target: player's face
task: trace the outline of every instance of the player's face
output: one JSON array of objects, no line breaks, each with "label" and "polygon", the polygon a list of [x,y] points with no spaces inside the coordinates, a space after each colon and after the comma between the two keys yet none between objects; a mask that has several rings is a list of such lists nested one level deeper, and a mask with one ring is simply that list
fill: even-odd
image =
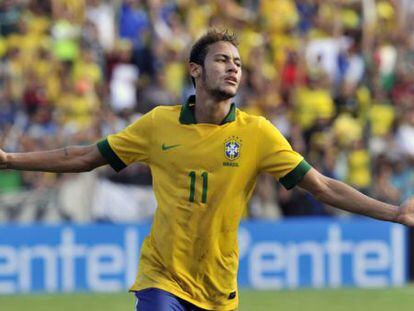
[{"label": "player's face", "polygon": [[203,85],[207,92],[211,94],[216,100],[226,100],[235,96],[237,92],[242,74],[241,67],[241,62],[239,53],[236,47],[232,44],[228,42],[220,41],[209,46],[207,54],[204,63],[204,67],[202,71],[202,77]]}]

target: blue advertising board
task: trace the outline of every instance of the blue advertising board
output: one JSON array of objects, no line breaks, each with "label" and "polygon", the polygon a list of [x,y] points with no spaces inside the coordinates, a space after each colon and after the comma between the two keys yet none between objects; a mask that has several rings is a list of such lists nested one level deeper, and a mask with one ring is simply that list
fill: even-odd
[{"label": "blue advertising board", "polygon": [[407,281],[407,229],[400,225],[361,218],[353,218],[348,220],[334,221],[327,219],[316,219],[310,218],[306,220],[286,220],[275,223],[259,223],[249,222],[242,225],[239,232],[240,263],[239,272],[239,285],[257,288],[338,287],[348,286],[371,287],[400,286]]},{"label": "blue advertising board", "polygon": [[[397,286],[405,284],[407,280],[406,239],[407,229],[399,225],[362,218],[354,218],[345,221],[311,218],[270,222],[249,221],[241,224],[239,232],[239,286],[258,288],[336,287],[347,286],[370,287]],[[58,226],[32,225],[26,226],[6,225],[0,227],[0,294],[35,292],[110,291],[124,291],[132,284],[135,278],[140,245],[150,229],[150,225],[62,225]]]}]

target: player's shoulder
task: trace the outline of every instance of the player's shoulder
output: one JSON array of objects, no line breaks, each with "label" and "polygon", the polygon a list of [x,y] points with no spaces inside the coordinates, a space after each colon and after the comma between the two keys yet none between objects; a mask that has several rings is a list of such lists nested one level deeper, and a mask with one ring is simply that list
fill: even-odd
[{"label": "player's shoulder", "polygon": [[158,119],[169,118],[167,117],[175,116],[180,113],[182,105],[173,105],[171,106],[158,106],[154,108],[149,112],[153,117],[153,118]]},{"label": "player's shoulder", "polygon": [[260,127],[262,123],[267,121],[267,119],[262,116],[255,115],[242,110],[238,108],[237,111],[237,120],[243,124],[245,125],[248,124],[254,126],[258,126]]},{"label": "player's shoulder", "polygon": [[175,112],[181,110],[182,105],[161,105],[152,109],[151,112],[154,113],[166,114]]},{"label": "player's shoulder", "polygon": [[266,135],[274,136],[274,135],[278,136],[282,135],[278,129],[276,125],[275,125],[263,116],[252,114],[238,109],[237,119],[240,126],[249,128],[250,130],[258,135]]}]

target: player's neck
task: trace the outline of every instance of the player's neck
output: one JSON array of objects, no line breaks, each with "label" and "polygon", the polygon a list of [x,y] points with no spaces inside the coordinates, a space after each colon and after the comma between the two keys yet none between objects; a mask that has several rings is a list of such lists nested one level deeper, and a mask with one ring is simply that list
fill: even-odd
[{"label": "player's neck", "polygon": [[202,123],[221,124],[229,112],[231,107],[232,99],[220,101],[215,100],[210,97],[201,95],[202,94],[197,94],[196,98],[195,111],[195,118],[198,123]]}]

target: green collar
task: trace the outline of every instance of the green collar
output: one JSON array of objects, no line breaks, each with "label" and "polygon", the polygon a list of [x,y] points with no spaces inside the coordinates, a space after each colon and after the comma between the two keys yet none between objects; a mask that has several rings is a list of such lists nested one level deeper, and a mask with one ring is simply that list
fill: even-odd
[{"label": "green collar", "polygon": [[[188,99],[186,103],[182,106],[179,121],[181,122],[180,123],[189,125],[190,124],[197,124],[194,113],[195,99],[195,95],[191,95]],[[229,112],[220,124],[221,125],[222,125],[229,122],[235,121],[236,117],[236,107],[234,103],[232,103]]]}]

